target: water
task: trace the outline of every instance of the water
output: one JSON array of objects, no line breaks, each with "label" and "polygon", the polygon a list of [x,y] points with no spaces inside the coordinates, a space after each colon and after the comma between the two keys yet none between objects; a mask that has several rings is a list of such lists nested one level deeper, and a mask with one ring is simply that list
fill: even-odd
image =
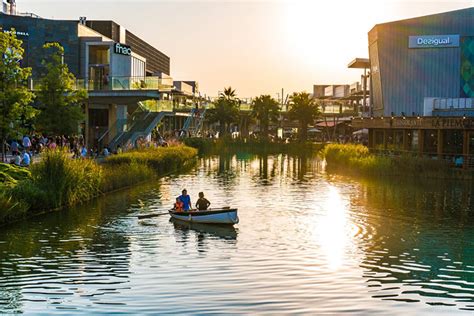
[{"label": "water", "polygon": [[[45,215],[0,231],[0,313],[58,314],[163,313],[205,314],[214,313],[292,313],[425,314],[474,313],[474,246],[473,189],[470,184],[394,182],[354,179],[325,174],[316,158],[306,157],[237,155],[203,158],[195,169],[187,174],[164,179],[127,191],[122,191],[68,211]],[[231,205],[239,208],[240,223],[233,228],[171,222],[168,215],[140,221],[135,216],[148,212],[161,212],[169,207],[184,186],[194,198],[201,189],[215,206]]]}]

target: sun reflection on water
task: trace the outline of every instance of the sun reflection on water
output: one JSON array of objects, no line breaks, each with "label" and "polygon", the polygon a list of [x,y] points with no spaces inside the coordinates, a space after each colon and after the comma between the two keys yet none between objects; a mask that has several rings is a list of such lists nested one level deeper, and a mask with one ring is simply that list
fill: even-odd
[{"label": "sun reflection on water", "polygon": [[321,247],[322,252],[327,262],[327,268],[334,270],[338,269],[344,264],[346,248],[350,242],[350,234],[348,231],[348,203],[345,201],[337,188],[330,186],[325,203],[323,205],[323,210],[324,214],[319,221],[316,230],[317,237]]}]

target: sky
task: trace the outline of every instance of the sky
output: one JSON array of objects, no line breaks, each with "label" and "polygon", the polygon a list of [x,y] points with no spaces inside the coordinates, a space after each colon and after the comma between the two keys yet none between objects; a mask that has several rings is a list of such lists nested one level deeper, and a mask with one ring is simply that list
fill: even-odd
[{"label": "sky", "polygon": [[356,57],[368,57],[367,33],[375,24],[458,9],[474,7],[474,0],[330,0],[326,1],[310,0],[93,0],[17,0],[18,11],[36,13],[44,18],[65,19],[77,19],[82,16],[92,19],[113,20],[139,36],[171,58],[171,76],[176,80],[195,80],[199,82],[201,93],[214,97],[227,86],[235,88],[238,96],[244,98],[267,93],[276,98],[284,87],[286,93],[301,91],[312,92],[313,84],[350,84],[360,79],[361,70],[347,69],[347,64]]}]

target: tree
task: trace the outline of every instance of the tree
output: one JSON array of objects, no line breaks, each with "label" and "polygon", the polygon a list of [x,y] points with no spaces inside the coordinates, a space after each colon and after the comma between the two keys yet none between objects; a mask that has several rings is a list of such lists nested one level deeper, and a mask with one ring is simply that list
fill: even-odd
[{"label": "tree", "polygon": [[214,102],[214,108],[208,111],[208,121],[211,123],[219,122],[220,135],[224,136],[227,132],[230,125],[238,120],[239,112],[238,105],[239,101],[236,97],[235,91],[230,87],[224,89],[224,92],[220,94],[219,98]]},{"label": "tree", "polygon": [[291,107],[288,114],[289,114],[290,119],[298,120],[300,125],[299,134],[299,141],[307,141],[307,133],[308,125],[320,116],[321,112],[319,111],[319,107],[315,100],[311,97],[309,93],[303,92],[299,93],[293,93],[290,97],[290,101]]},{"label": "tree", "polygon": [[5,158],[5,147],[4,145],[8,138],[13,136],[17,137],[21,130],[22,120],[29,120],[37,113],[31,105],[34,94],[27,89],[27,80],[31,74],[31,68],[22,68],[20,64],[23,57],[24,51],[22,47],[22,41],[16,38],[16,33],[13,28],[10,32],[0,32],[0,53],[2,57],[0,64],[0,136],[2,148],[2,162]]},{"label": "tree", "polygon": [[74,75],[70,73],[67,65],[63,63],[64,49],[59,43],[48,43],[43,46],[47,57],[42,62],[45,72],[39,83],[39,90],[37,93],[37,99],[41,112],[38,117],[37,124],[38,129],[45,133],[52,135],[71,135],[76,133],[80,122],[84,117],[83,111],[80,105],[85,101],[87,97],[85,90],[75,90],[76,80]]},{"label": "tree", "polygon": [[268,135],[269,127],[270,123],[277,121],[279,116],[279,103],[269,95],[262,95],[253,100],[251,107],[252,111],[252,116],[259,121],[261,135],[263,139],[267,139]]}]

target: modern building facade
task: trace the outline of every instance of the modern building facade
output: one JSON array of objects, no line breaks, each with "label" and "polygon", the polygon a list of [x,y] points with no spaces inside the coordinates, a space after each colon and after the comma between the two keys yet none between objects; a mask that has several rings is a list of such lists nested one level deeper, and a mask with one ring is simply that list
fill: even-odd
[{"label": "modern building facade", "polygon": [[[64,61],[77,79],[77,87],[88,90],[88,101],[86,105],[86,119],[83,132],[89,146],[101,146],[108,145],[112,147],[130,140],[125,138],[126,133],[131,139],[148,134],[164,117],[165,111],[172,115],[172,100],[173,94],[193,96],[197,88],[197,83],[174,82],[180,86],[175,88],[170,73],[170,58],[159,50],[113,21],[88,21],[83,17],[78,21],[45,19],[30,15],[10,14],[0,13],[0,29],[4,32],[15,32],[18,38],[22,40],[25,51],[23,66],[32,68],[32,79],[31,88],[35,89],[37,80],[44,72],[42,61],[45,56],[44,43],[56,42],[64,47]],[[133,125],[140,131],[131,131]]]},{"label": "modern building facade", "polygon": [[373,116],[409,115],[413,116],[422,115],[431,115],[430,111],[425,113],[425,101],[430,102],[437,98],[448,99],[474,98],[474,7],[460,10],[376,25],[368,34],[372,84]]},{"label": "modern building facade", "polygon": [[474,7],[460,10],[376,25],[369,33],[369,50],[370,60],[372,112],[370,117],[355,118],[351,124],[356,128],[367,128],[369,132],[369,148],[393,152],[414,152],[421,156],[427,156],[437,159],[445,159],[459,166],[474,168]]}]

